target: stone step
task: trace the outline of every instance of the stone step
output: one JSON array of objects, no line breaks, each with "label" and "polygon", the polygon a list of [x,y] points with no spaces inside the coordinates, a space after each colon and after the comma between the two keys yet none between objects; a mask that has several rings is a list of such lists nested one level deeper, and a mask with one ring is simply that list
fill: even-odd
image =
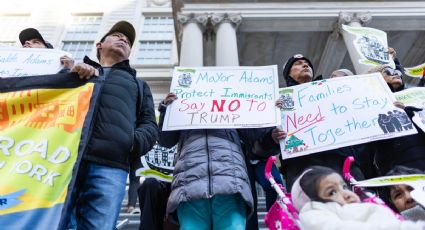
[{"label": "stone step", "polygon": [[[127,193],[126,191],[126,195],[122,203],[119,217],[117,222],[117,226],[118,230],[138,230],[140,223],[140,214],[138,213],[130,214],[132,213],[127,213],[128,202],[127,197]],[[264,195],[264,194],[265,193],[260,190],[258,194],[259,195],[257,199],[258,218],[259,230],[267,230],[267,229],[264,222],[264,218],[266,214],[266,203]],[[140,208],[138,201],[136,204],[136,208]]]}]

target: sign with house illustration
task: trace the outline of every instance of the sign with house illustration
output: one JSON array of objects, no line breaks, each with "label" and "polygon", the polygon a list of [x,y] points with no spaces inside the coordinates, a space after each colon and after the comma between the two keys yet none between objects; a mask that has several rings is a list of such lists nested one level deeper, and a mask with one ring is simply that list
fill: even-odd
[{"label": "sign with house illustration", "polygon": [[143,176],[147,178],[151,177],[163,181],[168,182],[172,181],[175,160],[175,156],[177,152],[177,145],[171,148],[167,148],[162,146],[156,143],[153,148],[145,155],[141,157],[142,167],[136,171],[136,176]]},{"label": "sign with house illustration", "polygon": [[60,57],[66,55],[70,57],[73,56],[67,52],[62,51],[54,49],[36,48],[28,48],[6,47],[0,47],[0,78],[11,77],[19,77],[41,75],[51,74],[55,74],[59,72],[63,67],[60,62]]},{"label": "sign with house illustration", "polygon": [[362,74],[367,73],[368,70],[374,66],[379,65],[389,65],[394,68],[395,68],[394,62],[391,56],[389,55],[388,50],[387,34],[384,31],[373,28],[365,27],[358,27],[354,26],[342,25],[342,33],[350,56],[357,74]]},{"label": "sign with house illustration", "polygon": [[202,129],[231,128],[246,128],[269,127],[278,125],[280,121],[278,111],[275,106],[275,102],[278,97],[278,81],[277,66],[260,66],[258,67],[177,67],[174,70],[170,91],[175,93],[178,99],[168,106],[164,120],[163,130]]},{"label": "sign with house illustration", "polygon": [[417,132],[404,110],[395,107],[393,103],[396,99],[379,73],[371,74],[329,79],[302,84],[297,86],[280,89],[280,98],[283,102],[281,113],[281,122],[283,130],[288,133],[287,138],[280,143],[283,159],[296,157],[332,149],[378,140],[413,134]]}]

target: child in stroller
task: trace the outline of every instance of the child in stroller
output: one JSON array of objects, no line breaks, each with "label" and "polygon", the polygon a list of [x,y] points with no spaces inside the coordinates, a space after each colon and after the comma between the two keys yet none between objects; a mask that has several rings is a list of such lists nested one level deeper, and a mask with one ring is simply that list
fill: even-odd
[{"label": "child in stroller", "polygon": [[[279,199],[266,216],[265,223],[271,229],[310,229],[314,230],[319,229],[351,229],[355,230],[380,229],[425,229],[425,224],[421,222],[402,221],[388,208],[376,203],[367,202],[361,203],[359,196],[350,190],[343,180],[342,177],[333,170],[329,168],[318,166],[313,166],[308,169],[298,178],[294,184],[291,192],[292,202],[288,196],[284,193],[283,186],[276,185],[271,181],[272,185],[279,191]],[[281,208],[281,213],[277,212],[278,208]]]}]

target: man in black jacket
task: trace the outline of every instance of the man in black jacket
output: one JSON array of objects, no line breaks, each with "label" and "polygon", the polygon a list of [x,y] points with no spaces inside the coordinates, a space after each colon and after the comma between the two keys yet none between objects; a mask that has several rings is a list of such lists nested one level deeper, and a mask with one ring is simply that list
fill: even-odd
[{"label": "man in black jacket", "polygon": [[126,182],[129,169],[140,161],[140,157],[148,152],[153,146],[157,139],[158,133],[158,128],[156,123],[152,95],[148,85],[143,81],[136,78],[136,71],[130,67],[128,58],[135,38],[135,31],[132,25],[125,21],[119,21],[111,29],[96,45],[99,64],[85,57],[84,62],[75,66],[70,72],[77,72],[81,78],[89,78],[94,75],[100,75],[105,77],[94,116],[94,126],[88,142],[87,150],[82,159],[72,194],[72,201],[68,211],[74,208],[77,221],[77,229],[102,229],[109,230],[114,229],[125,192]]}]

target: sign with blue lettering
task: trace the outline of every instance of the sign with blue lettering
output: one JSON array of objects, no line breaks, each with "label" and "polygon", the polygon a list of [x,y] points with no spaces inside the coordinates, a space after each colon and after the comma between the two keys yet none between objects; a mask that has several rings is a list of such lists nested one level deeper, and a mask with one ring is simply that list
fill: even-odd
[{"label": "sign with blue lettering", "polygon": [[28,48],[6,47],[0,47],[0,78],[9,77],[15,77],[30,76],[51,74],[55,74],[59,72],[63,67],[60,62],[60,57],[66,55],[70,57],[73,56],[66,52],[60,50],[39,48]]},{"label": "sign with blue lettering", "polygon": [[394,106],[395,97],[379,72],[371,74],[329,79],[307,83],[292,87],[280,89],[281,100],[283,100],[283,106],[281,116],[283,130],[288,133],[287,139],[280,142],[283,159],[295,157],[351,145],[359,144],[382,139],[386,139],[418,133],[412,123],[403,110]]},{"label": "sign with blue lettering", "polygon": [[178,99],[168,106],[165,116],[163,130],[204,129],[231,128],[245,128],[268,127],[277,126],[280,122],[279,110],[275,108],[275,102],[278,97],[278,82],[277,65],[272,66],[248,67],[175,67],[170,92],[174,92],[177,95]]}]

